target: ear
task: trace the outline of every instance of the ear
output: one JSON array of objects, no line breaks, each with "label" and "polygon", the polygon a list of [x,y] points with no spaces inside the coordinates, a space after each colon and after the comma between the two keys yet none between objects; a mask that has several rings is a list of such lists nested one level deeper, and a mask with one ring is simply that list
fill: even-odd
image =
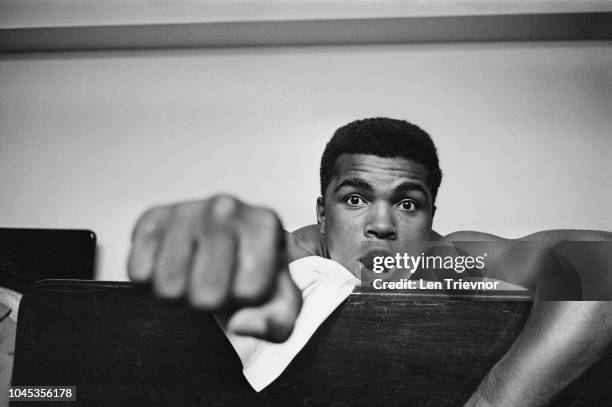
[{"label": "ear", "polygon": [[319,232],[322,234],[326,233],[325,232],[325,215],[324,202],[322,197],[318,197],[320,198],[317,198],[316,209],[317,223],[319,227]]}]

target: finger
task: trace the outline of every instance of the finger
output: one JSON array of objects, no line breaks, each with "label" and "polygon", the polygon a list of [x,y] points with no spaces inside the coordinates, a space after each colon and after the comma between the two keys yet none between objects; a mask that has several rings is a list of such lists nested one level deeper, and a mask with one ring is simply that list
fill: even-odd
[{"label": "finger", "polygon": [[302,302],[301,291],[296,287],[287,271],[284,271],[278,275],[276,289],[270,301],[262,306],[258,307],[254,307],[244,308],[235,313],[229,320],[226,327],[231,331],[240,335],[253,336],[273,342],[282,342],[289,338],[300,310]]},{"label": "finger", "polygon": [[171,207],[171,214],[155,258],[153,285],[155,291],[161,298],[174,299],[179,298],[184,293],[188,273],[190,269],[192,255],[195,243],[194,223],[202,219],[198,215],[196,206],[189,204],[184,204]]},{"label": "finger", "polygon": [[238,230],[238,260],[237,269],[232,288],[232,296],[238,304],[250,305],[260,304],[269,298],[278,272],[283,267],[287,267],[287,258],[285,237],[281,222],[272,210],[256,208],[249,211]]},{"label": "finger", "polygon": [[197,308],[208,311],[218,311],[228,304],[232,278],[236,262],[237,243],[233,231],[227,227],[213,227],[202,233],[197,243],[194,261],[191,268],[188,290],[188,297],[191,304]]},{"label": "finger", "polygon": [[137,282],[146,282],[152,277],[156,255],[165,226],[169,217],[169,210],[165,207],[158,207],[147,210],[137,222],[132,235],[132,244],[128,260],[128,275],[131,280]]}]

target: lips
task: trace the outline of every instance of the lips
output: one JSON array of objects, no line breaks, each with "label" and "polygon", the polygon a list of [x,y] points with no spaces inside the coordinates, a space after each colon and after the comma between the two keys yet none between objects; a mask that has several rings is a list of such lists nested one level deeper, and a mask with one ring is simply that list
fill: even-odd
[{"label": "lips", "polygon": [[[394,257],[390,251],[383,249],[372,249],[364,254],[359,260],[359,261],[364,267],[370,271],[373,271],[374,265],[374,257]],[[382,272],[387,272],[390,270],[386,269]]]}]

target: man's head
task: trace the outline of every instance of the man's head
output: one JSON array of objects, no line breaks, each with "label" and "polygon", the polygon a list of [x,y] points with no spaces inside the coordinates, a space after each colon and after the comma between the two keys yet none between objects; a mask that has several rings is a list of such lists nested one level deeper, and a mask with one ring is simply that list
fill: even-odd
[{"label": "man's head", "polygon": [[417,162],[423,165],[428,171],[428,185],[434,200],[441,182],[442,175],[439,164],[436,148],[429,134],[417,126],[406,121],[387,118],[369,118],[354,121],[337,129],[325,148],[321,161],[320,172],[321,196],[325,197],[327,187],[334,176],[338,157],[344,154],[360,154],[373,155],[384,158],[403,158]]},{"label": "man's head", "polygon": [[317,202],[317,220],[325,239],[330,257],[354,272],[362,256],[361,249],[363,242],[371,242],[370,247],[377,247],[382,250],[397,251],[401,242],[429,240],[435,208],[434,202],[442,177],[435,146],[429,135],[418,127],[405,121],[383,118],[372,118],[352,122],[338,129],[328,143],[323,154],[320,171],[321,181],[321,196]]}]

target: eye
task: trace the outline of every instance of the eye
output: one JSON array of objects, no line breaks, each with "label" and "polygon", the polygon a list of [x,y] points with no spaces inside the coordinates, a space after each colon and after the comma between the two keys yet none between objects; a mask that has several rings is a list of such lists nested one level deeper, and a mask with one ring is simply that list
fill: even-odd
[{"label": "eye", "polygon": [[365,206],[367,203],[364,198],[359,195],[355,194],[351,194],[344,198],[344,200],[349,206],[358,207]]},{"label": "eye", "polygon": [[412,212],[418,209],[416,201],[411,200],[403,200],[398,203],[398,207],[403,211]]}]

